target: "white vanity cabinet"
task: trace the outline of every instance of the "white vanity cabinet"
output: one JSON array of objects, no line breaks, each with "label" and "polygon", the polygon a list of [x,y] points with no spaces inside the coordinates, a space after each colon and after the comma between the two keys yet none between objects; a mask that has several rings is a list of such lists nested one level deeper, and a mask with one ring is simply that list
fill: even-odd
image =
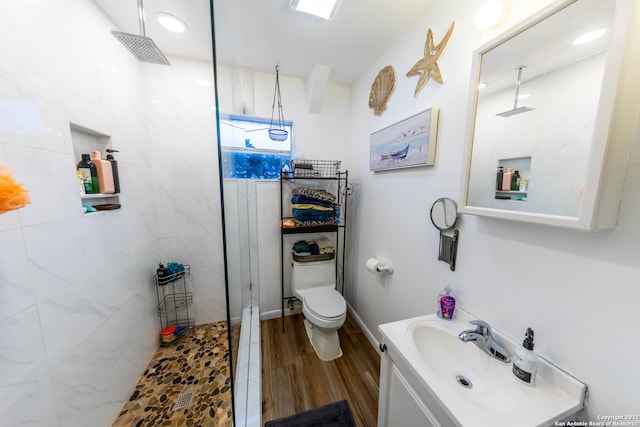
[{"label": "white vanity cabinet", "polygon": [[[585,385],[540,357],[535,388],[525,385],[513,375],[511,366],[490,356],[474,344],[461,341],[458,334],[470,327],[471,320],[478,320],[458,308],[454,320],[443,320],[432,314],[379,325],[382,349],[378,415],[378,427],[464,427],[480,426],[503,427],[544,427],[574,414],[583,407],[586,390]],[[493,329],[493,334],[504,346],[506,352],[512,355],[518,345]]]},{"label": "white vanity cabinet", "polygon": [[416,375],[396,349],[385,344],[386,349],[382,352],[379,396],[378,427],[446,427],[459,425],[446,412],[440,403],[435,400],[425,386],[421,384]]}]

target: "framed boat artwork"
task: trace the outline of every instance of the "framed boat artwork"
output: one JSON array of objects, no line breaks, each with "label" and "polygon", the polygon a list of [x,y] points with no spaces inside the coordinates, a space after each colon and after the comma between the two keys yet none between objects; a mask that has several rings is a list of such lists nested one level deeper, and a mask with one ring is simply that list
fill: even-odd
[{"label": "framed boat artwork", "polygon": [[437,130],[439,110],[435,107],[431,108],[378,131],[372,134],[370,140],[370,170],[376,171],[421,166],[434,165],[437,140]]}]

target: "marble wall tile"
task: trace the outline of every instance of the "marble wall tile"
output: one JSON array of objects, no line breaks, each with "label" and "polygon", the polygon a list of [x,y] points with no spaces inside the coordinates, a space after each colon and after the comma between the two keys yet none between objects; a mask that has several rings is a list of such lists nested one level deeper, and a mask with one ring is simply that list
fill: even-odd
[{"label": "marble wall tile", "polygon": [[37,308],[33,305],[12,317],[0,323],[0,363],[3,367],[0,371],[0,415],[26,392],[47,374],[47,364],[42,334],[40,329]]},{"label": "marble wall tile", "polygon": [[54,366],[72,352],[74,348],[92,334],[95,330],[118,312],[119,308],[117,304],[120,296],[113,295],[94,278],[86,278],[40,302],[39,310],[42,321],[42,328],[50,366]]},{"label": "marble wall tile", "polygon": [[29,190],[31,203],[19,211],[22,226],[36,225],[48,222],[81,217],[83,213],[78,187],[75,162],[73,155],[15,146],[7,144],[6,148],[9,165],[14,172],[14,178]]},{"label": "marble wall tile", "polygon": [[36,383],[17,399],[15,403],[4,413],[0,417],[0,425],[4,426],[21,427],[59,427],[53,394],[49,375],[44,375],[41,380]]},{"label": "marble wall tile", "polygon": [[194,305],[197,313],[196,324],[202,324],[211,323],[226,320],[226,304],[224,274],[223,264],[213,265],[196,265],[192,266],[192,275],[194,286]]},{"label": "marble wall tile", "polygon": [[120,202],[124,208],[133,208],[150,209],[150,205],[155,202],[155,196],[154,192],[155,182],[152,170],[148,167],[122,162],[120,159],[120,153],[116,153],[115,157],[118,162],[119,177],[121,189],[121,193],[119,197]]},{"label": "marble wall tile", "polygon": [[135,342],[127,349],[126,353],[103,379],[105,380],[97,387],[91,400],[83,408],[75,419],[68,425],[72,427],[101,426],[110,426],[130,394],[135,384],[130,381],[139,377],[149,358],[141,359],[140,354],[139,343]]},{"label": "marble wall tile", "polygon": [[0,322],[5,320],[32,305],[35,303],[31,280],[29,273],[25,250],[21,230],[11,230],[9,231],[0,232],[0,251],[3,255],[0,258]]},{"label": "marble wall tile", "polygon": [[40,300],[98,270],[102,265],[127,253],[126,233],[123,223],[116,218],[123,212],[108,212],[84,217],[74,220],[52,223],[34,227],[25,228],[23,232],[36,296]]},{"label": "marble wall tile", "polygon": [[66,425],[76,418],[82,409],[92,400],[95,393],[104,393],[103,385],[113,368],[124,358],[127,351],[134,343],[137,336],[135,332],[136,326],[136,310],[135,299],[133,299],[105,321],[80,343],[76,346],[70,343],[71,352],[51,368],[52,383],[56,399],[57,412],[62,423]]}]

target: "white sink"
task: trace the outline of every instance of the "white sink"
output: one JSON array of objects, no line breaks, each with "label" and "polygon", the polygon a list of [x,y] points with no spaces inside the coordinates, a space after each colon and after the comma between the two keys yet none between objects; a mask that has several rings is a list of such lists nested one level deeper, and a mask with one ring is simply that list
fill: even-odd
[{"label": "white sink", "polygon": [[[468,313],[457,309],[457,318],[451,321],[440,319],[434,314],[387,324],[379,327],[386,345],[401,355],[430,392],[460,426],[531,426],[546,425],[569,415],[582,408],[586,386],[541,358],[535,387],[523,383],[512,374],[512,364],[502,362],[488,355],[471,342],[462,342],[457,335],[464,330],[476,328],[468,323],[472,318]],[[513,355],[516,344],[493,331],[509,353]]]}]

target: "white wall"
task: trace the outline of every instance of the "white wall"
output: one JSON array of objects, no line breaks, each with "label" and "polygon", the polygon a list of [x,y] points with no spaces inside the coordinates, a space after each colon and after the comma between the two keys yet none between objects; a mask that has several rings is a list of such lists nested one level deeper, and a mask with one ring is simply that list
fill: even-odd
[{"label": "white wall", "polygon": [[[519,339],[529,325],[535,330],[537,353],[589,385],[590,407],[580,416],[595,420],[597,415],[640,413],[640,375],[637,369],[637,356],[640,351],[639,311],[636,306],[640,296],[638,263],[640,230],[640,132],[635,133],[618,223],[615,229],[591,233],[470,216],[463,216],[456,272],[451,272],[447,264],[437,261],[438,233],[428,218],[430,206],[439,197],[460,198],[471,54],[484,37],[473,28],[474,14],[483,1],[435,0],[424,15],[380,57],[353,87],[351,142],[347,165],[358,188],[352,202],[351,237],[354,244],[349,257],[348,300],[376,338],[378,324],[433,312],[437,294],[446,281],[459,293],[459,305],[514,339]],[[432,106],[440,107],[439,140],[435,166],[374,173],[368,170],[369,134]],[[430,80],[417,98],[412,98],[417,78],[407,78],[403,75],[422,55],[426,30],[433,27],[437,43],[453,21],[457,21],[457,29],[440,63],[446,81],[443,86]],[[371,83],[380,69],[389,63],[396,68],[399,81],[385,113],[376,118],[366,104]],[[396,272],[391,276],[379,278],[367,272],[364,266],[366,259],[374,255],[390,259]],[[528,2],[516,1],[510,5],[515,14]]]},{"label": "white wall", "polygon": [[[213,90],[190,86],[193,71],[212,77],[211,66],[174,59],[174,66],[162,69],[140,64],[109,32],[115,27],[90,0],[61,0],[41,2],[10,0],[0,2],[0,116],[0,164],[14,169],[16,179],[30,191],[32,203],[23,209],[0,215],[0,426],[88,426],[110,425],[158,346],[160,324],[155,313],[156,295],[150,279],[159,261],[172,260],[192,263],[199,322],[225,319],[222,285],[219,205],[212,109]],[[119,163],[121,181],[120,210],[89,216],[83,216],[76,178],[70,122],[109,135]],[[150,95],[166,104],[153,104]]]}]

